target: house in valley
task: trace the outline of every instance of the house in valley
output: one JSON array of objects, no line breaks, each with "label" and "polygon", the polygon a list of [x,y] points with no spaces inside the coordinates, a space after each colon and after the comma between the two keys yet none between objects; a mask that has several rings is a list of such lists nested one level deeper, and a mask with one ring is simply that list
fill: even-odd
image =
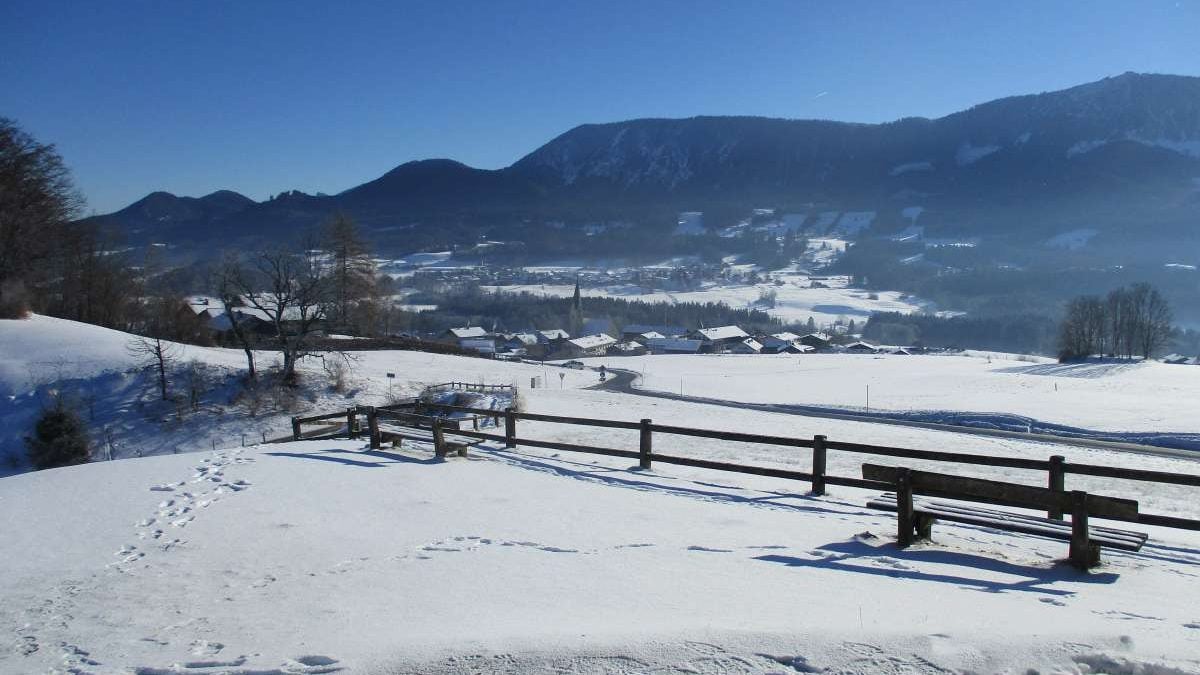
[{"label": "house in valley", "polygon": [[606,355],[608,348],[616,344],[618,340],[606,334],[600,333],[587,335],[565,341],[562,351],[566,353],[562,356],[556,355],[557,358],[580,358]]},{"label": "house in valley", "polygon": [[750,336],[740,341],[734,343],[728,347],[728,353],[737,354],[760,354],[763,350],[763,345]]},{"label": "house in valley", "polygon": [[879,348],[876,346],[864,341],[859,341],[846,345],[844,349],[848,353],[873,354],[879,353]]},{"label": "house in valley", "polygon": [[803,335],[799,339],[800,344],[806,345],[819,352],[832,350],[832,339],[830,335],[820,332]]},{"label": "house in valley", "polygon": [[728,351],[735,345],[750,337],[746,332],[736,325],[728,325],[719,327],[698,329],[687,336],[691,338],[700,340],[702,344],[701,351],[705,353],[723,353]]},{"label": "house in valley", "polygon": [[656,355],[663,354],[699,354],[703,343],[701,340],[684,338],[655,338],[648,340],[647,345],[651,353]]}]

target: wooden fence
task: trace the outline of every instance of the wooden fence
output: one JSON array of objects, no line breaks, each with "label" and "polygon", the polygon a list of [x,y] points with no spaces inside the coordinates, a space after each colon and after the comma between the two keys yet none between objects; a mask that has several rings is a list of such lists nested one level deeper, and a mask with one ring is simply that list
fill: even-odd
[{"label": "wooden fence", "polygon": [[506,392],[511,393],[514,391],[514,386],[510,384],[504,384],[496,385],[477,383],[455,382],[448,382],[427,386],[425,392],[456,391],[466,391],[482,393]]},{"label": "wooden fence", "polygon": [[[345,419],[349,438],[357,438],[361,431],[355,421],[360,414],[367,417],[372,447],[379,447],[380,437],[378,422],[380,418],[428,424],[440,434],[442,429],[451,428],[456,436],[503,443],[506,448],[524,446],[636,459],[642,469],[650,469],[655,462],[809,482],[813,495],[825,495],[827,485],[886,490],[895,487],[889,483],[829,474],[827,470],[828,456],[831,451],[948,463],[1019,469],[1044,473],[1048,488],[1064,493],[1067,474],[1083,475],[1151,483],[1200,487],[1200,475],[1185,474],[1069,462],[1062,455],[1054,455],[1045,460],[966,453],[900,448],[831,440],[821,434],[810,439],[654,424],[649,418],[638,422],[517,412],[511,408],[501,411],[414,401],[378,408],[354,407],[342,412],[293,419],[294,439],[328,438],[332,436],[302,433],[301,424],[325,423],[333,419]],[[657,453],[652,450],[655,433],[812,450],[811,472],[749,465]],[[518,421],[528,421],[637,431],[639,440],[637,450],[605,447],[517,437]],[[1200,531],[1200,520],[1154,514],[1140,513],[1129,522]],[[474,417],[456,419],[417,413],[415,405],[427,410],[442,410],[469,414]],[[497,426],[503,418],[503,434],[480,431],[480,420],[491,419]],[[1062,519],[1062,512],[1050,511],[1049,518]],[[466,420],[473,420],[472,429],[461,428]],[[334,435],[347,435],[339,427]],[[414,413],[402,412],[412,406]]]}]

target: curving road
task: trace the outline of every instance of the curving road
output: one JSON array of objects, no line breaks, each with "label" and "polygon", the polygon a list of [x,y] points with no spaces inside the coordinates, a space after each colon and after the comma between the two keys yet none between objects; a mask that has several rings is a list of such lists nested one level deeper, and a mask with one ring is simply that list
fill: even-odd
[{"label": "curving road", "polygon": [[[607,381],[588,388],[633,395],[695,403],[794,415],[808,417],[921,428],[954,433],[1032,441],[1184,459],[1200,460],[1200,452],[1169,447],[1048,433],[1032,433],[911,420],[888,417],[886,412],[867,415],[835,408],[789,404],[770,404],[750,403],[634,388],[638,373],[629,370],[609,368]],[[1104,432],[1092,431],[1086,433],[1103,436]]]}]

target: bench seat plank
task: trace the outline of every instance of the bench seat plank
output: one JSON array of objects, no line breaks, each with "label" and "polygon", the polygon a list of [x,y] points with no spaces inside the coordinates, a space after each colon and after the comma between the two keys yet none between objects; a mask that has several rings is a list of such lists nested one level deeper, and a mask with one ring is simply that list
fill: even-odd
[{"label": "bench seat plank", "polygon": [[[1070,521],[1056,520],[1020,513],[990,509],[919,497],[914,499],[915,507],[925,505],[945,511],[976,515],[983,514],[996,517],[1006,523],[1017,521],[1023,521],[1036,526],[1059,528],[1069,533],[1071,529]],[[1091,532],[1103,534],[1111,538],[1124,539],[1137,543],[1144,543],[1148,538],[1148,534],[1144,533],[1094,525],[1089,528]],[[871,501],[879,503],[874,507],[892,511],[896,510],[894,493],[886,493]]]},{"label": "bench seat plank", "polygon": [[[395,437],[399,437],[410,440],[434,443],[432,430],[398,425],[379,424],[380,432]],[[451,432],[444,432],[444,437],[447,442],[458,443],[465,445],[472,445],[482,442],[482,440],[456,435]]]},{"label": "bench seat plank", "polygon": [[[944,520],[995,528],[1067,541],[1071,539],[1071,524],[1067,521],[1054,520],[1021,514],[961,505],[934,500],[914,498],[914,512]],[[1090,537],[1093,543],[1109,548],[1131,551],[1139,551],[1148,538],[1148,534],[1110,528],[1092,526],[1090,530]],[[896,496],[892,493],[887,493],[868,502],[868,507],[891,511],[896,511]]]}]

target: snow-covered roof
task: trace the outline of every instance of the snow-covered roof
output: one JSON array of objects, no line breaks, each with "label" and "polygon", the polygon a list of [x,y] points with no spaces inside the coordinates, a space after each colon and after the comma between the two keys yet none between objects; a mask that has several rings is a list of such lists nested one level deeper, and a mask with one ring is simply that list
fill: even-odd
[{"label": "snow-covered roof", "polygon": [[622,351],[635,351],[644,349],[646,347],[638,342],[630,341],[620,342],[613,346],[613,348]]},{"label": "snow-covered roof", "polygon": [[854,349],[876,351],[878,347],[864,341],[856,341],[856,342],[846,345],[845,349],[850,350]]},{"label": "snow-covered roof", "polygon": [[648,333],[658,333],[664,336],[672,337],[685,335],[688,332],[686,328],[679,326],[639,324],[631,324],[624,327],[621,332],[624,335],[630,335],[635,334],[644,336]]},{"label": "snow-covered roof", "polygon": [[460,339],[473,338],[479,338],[487,336],[488,332],[483,327],[462,327],[460,328],[452,328],[447,331],[453,335],[453,336]]},{"label": "snow-covered roof", "polygon": [[782,332],[780,333],[773,334],[769,337],[775,338],[777,340],[788,342],[799,340],[800,336],[790,332]]},{"label": "snow-covered roof", "polygon": [[642,337],[648,339],[653,339],[667,337],[659,332],[653,331],[649,331],[647,332],[638,334]]},{"label": "snow-covered roof", "polygon": [[609,335],[603,334],[596,334],[592,335],[587,335],[574,339],[568,340],[569,343],[581,349],[592,349],[609,346],[616,344],[617,340]]},{"label": "snow-covered roof", "polygon": [[763,350],[763,345],[753,338],[749,337],[739,342],[739,344],[743,345],[750,350],[757,352]]},{"label": "snow-covered roof", "polygon": [[810,333],[803,336],[799,339],[812,338],[823,341],[828,342],[831,340],[831,335],[821,332],[817,332],[813,333]]},{"label": "snow-covered roof", "polygon": [[653,350],[681,352],[698,352],[702,344],[700,340],[681,338],[656,338],[648,340],[647,344]]},{"label": "snow-covered roof", "polygon": [[567,331],[560,329],[551,329],[538,331],[541,336],[549,340],[562,339],[569,339],[570,335]]},{"label": "snow-covered roof", "polygon": [[538,340],[536,335],[529,333],[520,333],[511,335],[508,339],[510,341],[518,341],[524,345],[529,346],[537,344]]},{"label": "snow-covered roof", "polygon": [[749,337],[749,335],[739,327],[734,325],[699,329],[698,333],[708,340],[723,340]]}]

